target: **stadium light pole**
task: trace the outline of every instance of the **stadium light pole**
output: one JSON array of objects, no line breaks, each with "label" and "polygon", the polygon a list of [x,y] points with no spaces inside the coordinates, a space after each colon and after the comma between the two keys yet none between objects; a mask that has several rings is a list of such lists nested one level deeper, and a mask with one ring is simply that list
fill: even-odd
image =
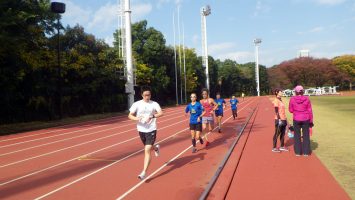
[{"label": "stadium light pole", "polygon": [[134,86],[134,80],[132,54],[132,44],[131,23],[131,15],[130,4],[130,0],[125,0],[124,8],[125,24],[125,29],[126,49],[126,55],[127,75],[127,80],[125,86],[126,93],[128,94],[128,109],[131,107],[134,102],[134,93],[135,95]]},{"label": "stadium light pole", "polygon": [[175,84],[176,88],[175,86],[176,94],[176,105],[179,105],[178,98],[178,90],[177,75],[177,60],[176,55],[177,57],[176,46],[176,41],[175,26],[175,10],[173,13],[173,28],[174,44],[174,57],[175,73]]},{"label": "stadium light pole", "polygon": [[58,109],[59,117],[62,118],[62,92],[61,85],[62,87],[61,80],[62,80],[61,76],[61,72],[60,53],[60,14],[61,14],[65,13],[65,9],[66,7],[64,3],[58,2],[52,2],[51,5],[51,12],[56,13],[57,15],[57,61],[58,67],[57,65],[58,71],[57,89],[58,101]]},{"label": "stadium light pole", "polygon": [[255,68],[256,84],[257,95],[260,96],[260,92],[259,77],[259,64],[258,51],[259,46],[262,41],[261,39],[257,38],[255,40],[254,38],[255,50],[255,61],[256,59]]},{"label": "stadium light pole", "polygon": [[180,100],[181,102],[179,103],[183,104],[183,91],[182,93],[183,88],[182,83],[183,85],[182,81],[183,83],[182,76],[182,64],[181,47],[181,39],[180,22],[180,4],[178,7],[178,32],[179,46],[178,50],[179,64],[180,74],[179,72],[180,76]]},{"label": "stadium light pole", "polygon": [[202,38],[202,62],[205,68],[206,78],[206,87],[208,90],[210,89],[209,84],[209,76],[208,61],[208,57],[207,38],[207,31],[206,16],[210,15],[211,13],[211,9],[209,5],[208,5],[201,8],[201,20]]}]

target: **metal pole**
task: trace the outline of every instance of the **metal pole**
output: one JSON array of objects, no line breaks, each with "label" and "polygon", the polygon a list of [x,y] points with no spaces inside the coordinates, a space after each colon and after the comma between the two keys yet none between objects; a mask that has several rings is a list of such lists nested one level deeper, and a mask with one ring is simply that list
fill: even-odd
[{"label": "metal pole", "polygon": [[257,91],[257,95],[260,96],[260,92],[259,79],[259,66],[258,51],[258,47],[260,46],[256,45],[256,77]]},{"label": "metal pole", "polygon": [[210,92],[209,75],[209,71],[208,56],[207,39],[207,28],[206,17],[204,14],[203,18],[205,30],[204,32],[205,40],[205,51],[204,49],[205,55],[204,55],[205,57],[206,73],[206,87]]},{"label": "metal pole", "polygon": [[182,65],[181,50],[181,39],[180,24],[180,6],[178,6],[178,26],[179,42],[179,62],[180,74],[179,72],[180,76],[180,94],[181,104],[183,103],[182,90],[182,68],[181,63]]},{"label": "metal pole", "polygon": [[187,96],[186,92],[187,94],[186,87],[187,89],[186,82],[186,62],[185,49],[184,34],[184,23],[183,26],[183,56],[184,72],[184,83],[185,89],[184,87],[185,95],[185,104],[187,101]]},{"label": "metal pole", "polygon": [[128,109],[131,107],[134,102],[134,94],[135,94],[133,82],[134,77],[132,57],[132,45],[131,26],[131,15],[130,4],[130,0],[125,0],[125,26],[126,24],[125,30],[126,46],[127,66],[127,81],[125,86],[126,88],[126,92],[128,95]]},{"label": "metal pole", "polygon": [[255,66],[255,71],[256,81],[256,85],[257,95],[260,96],[260,86],[259,81],[260,83],[259,78],[259,65],[258,52],[259,44],[260,44],[262,40],[258,38],[256,39],[254,39],[255,49],[255,61],[256,59]]},{"label": "metal pole", "polygon": [[57,21],[57,53],[58,71],[58,108],[60,120],[62,117],[62,99],[61,82],[61,71],[60,54],[60,25],[59,21],[60,15],[58,12]]},{"label": "metal pole", "polygon": [[176,89],[175,87],[176,93],[176,105],[180,104],[178,102],[178,90],[177,75],[177,60],[176,55],[177,57],[176,52],[176,42],[175,27],[175,10],[173,13],[173,31],[174,35],[173,33],[174,37],[174,54],[175,70],[175,81]]}]

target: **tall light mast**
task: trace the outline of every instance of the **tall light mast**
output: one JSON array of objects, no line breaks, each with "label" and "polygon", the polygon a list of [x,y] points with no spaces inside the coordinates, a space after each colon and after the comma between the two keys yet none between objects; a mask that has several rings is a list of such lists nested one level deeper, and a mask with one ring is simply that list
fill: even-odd
[{"label": "tall light mast", "polygon": [[206,78],[206,87],[209,91],[210,88],[209,85],[209,76],[208,61],[208,57],[207,38],[207,31],[206,16],[210,15],[211,13],[211,9],[209,5],[208,5],[201,8],[201,22],[202,40],[202,64],[204,68],[205,66]]},{"label": "tall light mast", "polygon": [[255,40],[254,38],[255,50],[255,61],[256,59],[255,65],[255,69],[256,85],[257,95],[260,96],[260,92],[259,75],[259,61],[258,54],[259,46],[262,41],[261,39],[257,38]]}]

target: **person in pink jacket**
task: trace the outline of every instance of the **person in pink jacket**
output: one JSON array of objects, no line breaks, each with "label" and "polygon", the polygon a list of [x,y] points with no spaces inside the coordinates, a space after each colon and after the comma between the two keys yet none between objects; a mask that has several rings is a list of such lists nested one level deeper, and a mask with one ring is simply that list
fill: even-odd
[{"label": "person in pink jacket", "polygon": [[[294,137],[294,151],[297,157],[303,154],[305,156],[309,156],[311,152],[309,128],[313,126],[313,115],[311,103],[308,97],[303,95],[304,91],[303,86],[299,85],[294,88],[296,95],[291,98],[289,104],[289,112],[294,114],[293,115]],[[303,140],[301,140],[301,129],[302,131]]]}]

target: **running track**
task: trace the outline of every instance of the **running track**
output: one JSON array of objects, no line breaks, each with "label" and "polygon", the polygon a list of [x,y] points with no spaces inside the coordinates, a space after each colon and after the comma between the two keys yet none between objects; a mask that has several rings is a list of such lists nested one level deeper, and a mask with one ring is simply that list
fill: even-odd
[{"label": "running track", "polygon": [[[160,199],[198,199],[214,174],[223,158],[245,123],[252,110],[260,106],[261,98],[248,98],[238,105],[238,120],[232,120],[230,108],[226,109],[223,121],[223,133],[218,133],[214,131],[208,135],[212,142],[208,149],[197,143],[199,151],[195,154],[191,154],[191,141],[188,126],[188,118],[184,116],[184,106],[169,108],[164,109],[164,116],[158,119],[158,128],[157,141],[161,146],[161,154],[157,159],[153,156],[147,179],[141,181],[136,177],[142,169],[143,161],[143,147],[136,130],[136,123],[123,116],[42,130],[0,137],[0,199],[7,199]],[[237,149],[243,147],[246,143],[237,144]]]}]

